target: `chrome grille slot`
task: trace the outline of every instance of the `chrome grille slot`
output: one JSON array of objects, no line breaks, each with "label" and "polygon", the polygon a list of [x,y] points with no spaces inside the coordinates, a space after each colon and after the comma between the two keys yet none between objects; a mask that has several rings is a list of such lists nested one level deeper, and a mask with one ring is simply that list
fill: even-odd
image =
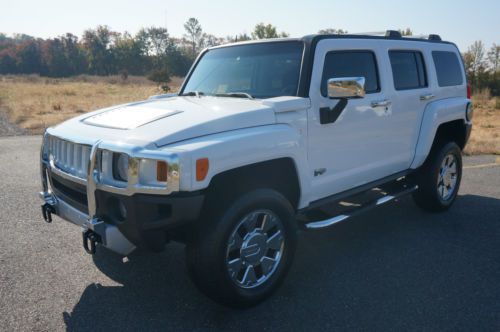
[{"label": "chrome grille slot", "polygon": [[88,145],[74,143],[54,136],[48,136],[48,151],[50,158],[59,170],[85,180],[87,171],[87,164],[89,160],[91,147]]}]

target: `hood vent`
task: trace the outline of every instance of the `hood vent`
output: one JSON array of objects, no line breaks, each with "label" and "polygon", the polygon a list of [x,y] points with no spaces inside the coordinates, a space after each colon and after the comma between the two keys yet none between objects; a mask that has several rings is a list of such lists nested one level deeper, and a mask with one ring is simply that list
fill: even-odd
[{"label": "hood vent", "polygon": [[183,112],[180,111],[158,108],[137,105],[135,106],[126,106],[112,109],[89,117],[82,120],[83,123],[90,125],[108,128],[127,130],[134,129],[163,118],[171,116]]}]

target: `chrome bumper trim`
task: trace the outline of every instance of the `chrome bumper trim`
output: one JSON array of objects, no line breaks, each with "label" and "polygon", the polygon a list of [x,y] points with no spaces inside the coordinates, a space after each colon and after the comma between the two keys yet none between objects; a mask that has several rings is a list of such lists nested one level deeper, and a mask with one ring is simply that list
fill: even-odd
[{"label": "chrome bumper trim", "polygon": [[121,255],[125,256],[131,253],[136,248],[119,230],[116,226],[109,224],[97,219],[89,219],[88,215],[78,210],[49,192],[40,192],[39,195],[44,202],[50,204],[55,209],[56,213],[59,217],[75,225],[82,227],[82,232],[84,232],[88,229],[91,229],[101,237],[103,246]]}]

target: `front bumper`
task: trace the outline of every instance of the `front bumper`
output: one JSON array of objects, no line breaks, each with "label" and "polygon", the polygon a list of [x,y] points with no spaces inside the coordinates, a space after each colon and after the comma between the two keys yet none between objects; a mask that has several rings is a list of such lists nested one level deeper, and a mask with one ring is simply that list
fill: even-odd
[{"label": "front bumper", "polygon": [[159,192],[150,193],[142,189],[138,190],[123,190],[104,185],[98,182],[99,177],[95,176],[97,143],[92,149],[88,163],[86,182],[64,172],[51,162],[51,158],[44,158],[42,145],[41,166],[41,177],[43,189],[39,196],[44,200],[44,213],[53,213],[70,222],[81,227],[84,233],[94,232],[99,240],[99,244],[122,255],[127,255],[139,246],[155,251],[162,250],[167,240],[167,232],[185,224],[198,219],[205,198],[201,193]]},{"label": "front bumper", "polygon": [[103,221],[96,219],[91,219],[85,214],[64,201],[58,198],[53,194],[49,192],[40,192],[40,196],[44,201],[47,204],[52,207],[54,213],[63,219],[83,228],[83,232],[91,230],[100,236],[101,241],[100,244],[105,247],[121,255],[125,256],[131,253],[136,247],[133,243],[128,240],[119,230],[116,226],[104,223]]}]

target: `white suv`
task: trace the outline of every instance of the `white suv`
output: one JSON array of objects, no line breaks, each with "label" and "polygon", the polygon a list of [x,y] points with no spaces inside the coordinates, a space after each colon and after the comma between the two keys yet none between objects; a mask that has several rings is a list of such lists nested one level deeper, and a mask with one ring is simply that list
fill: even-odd
[{"label": "white suv", "polygon": [[[189,272],[198,288],[214,300],[232,306],[250,306],[266,298],[283,280],[292,261],[297,241],[297,231],[327,227],[411,192],[418,206],[431,211],[445,211],[456,199],[462,172],[461,152],[470,134],[472,110],[462,60],[456,46],[433,35],[425,39],[403,38],[396,32],[389,30],[385,36],[351,35],[317,35],[296,39],[284,39],[233,44],[206,49],[198,57],[178,94],[154,96],[148,100],[108,108],[74,118],[46,131],[41,151],[42,209],[45,220],[51,222],[53,213],[83,228],[83,247],[92,254],[98,245],[128,256],[137,246],[160,252],[170,239],[186,243]],[[359,204],[344,204],[354,200]]]}]

